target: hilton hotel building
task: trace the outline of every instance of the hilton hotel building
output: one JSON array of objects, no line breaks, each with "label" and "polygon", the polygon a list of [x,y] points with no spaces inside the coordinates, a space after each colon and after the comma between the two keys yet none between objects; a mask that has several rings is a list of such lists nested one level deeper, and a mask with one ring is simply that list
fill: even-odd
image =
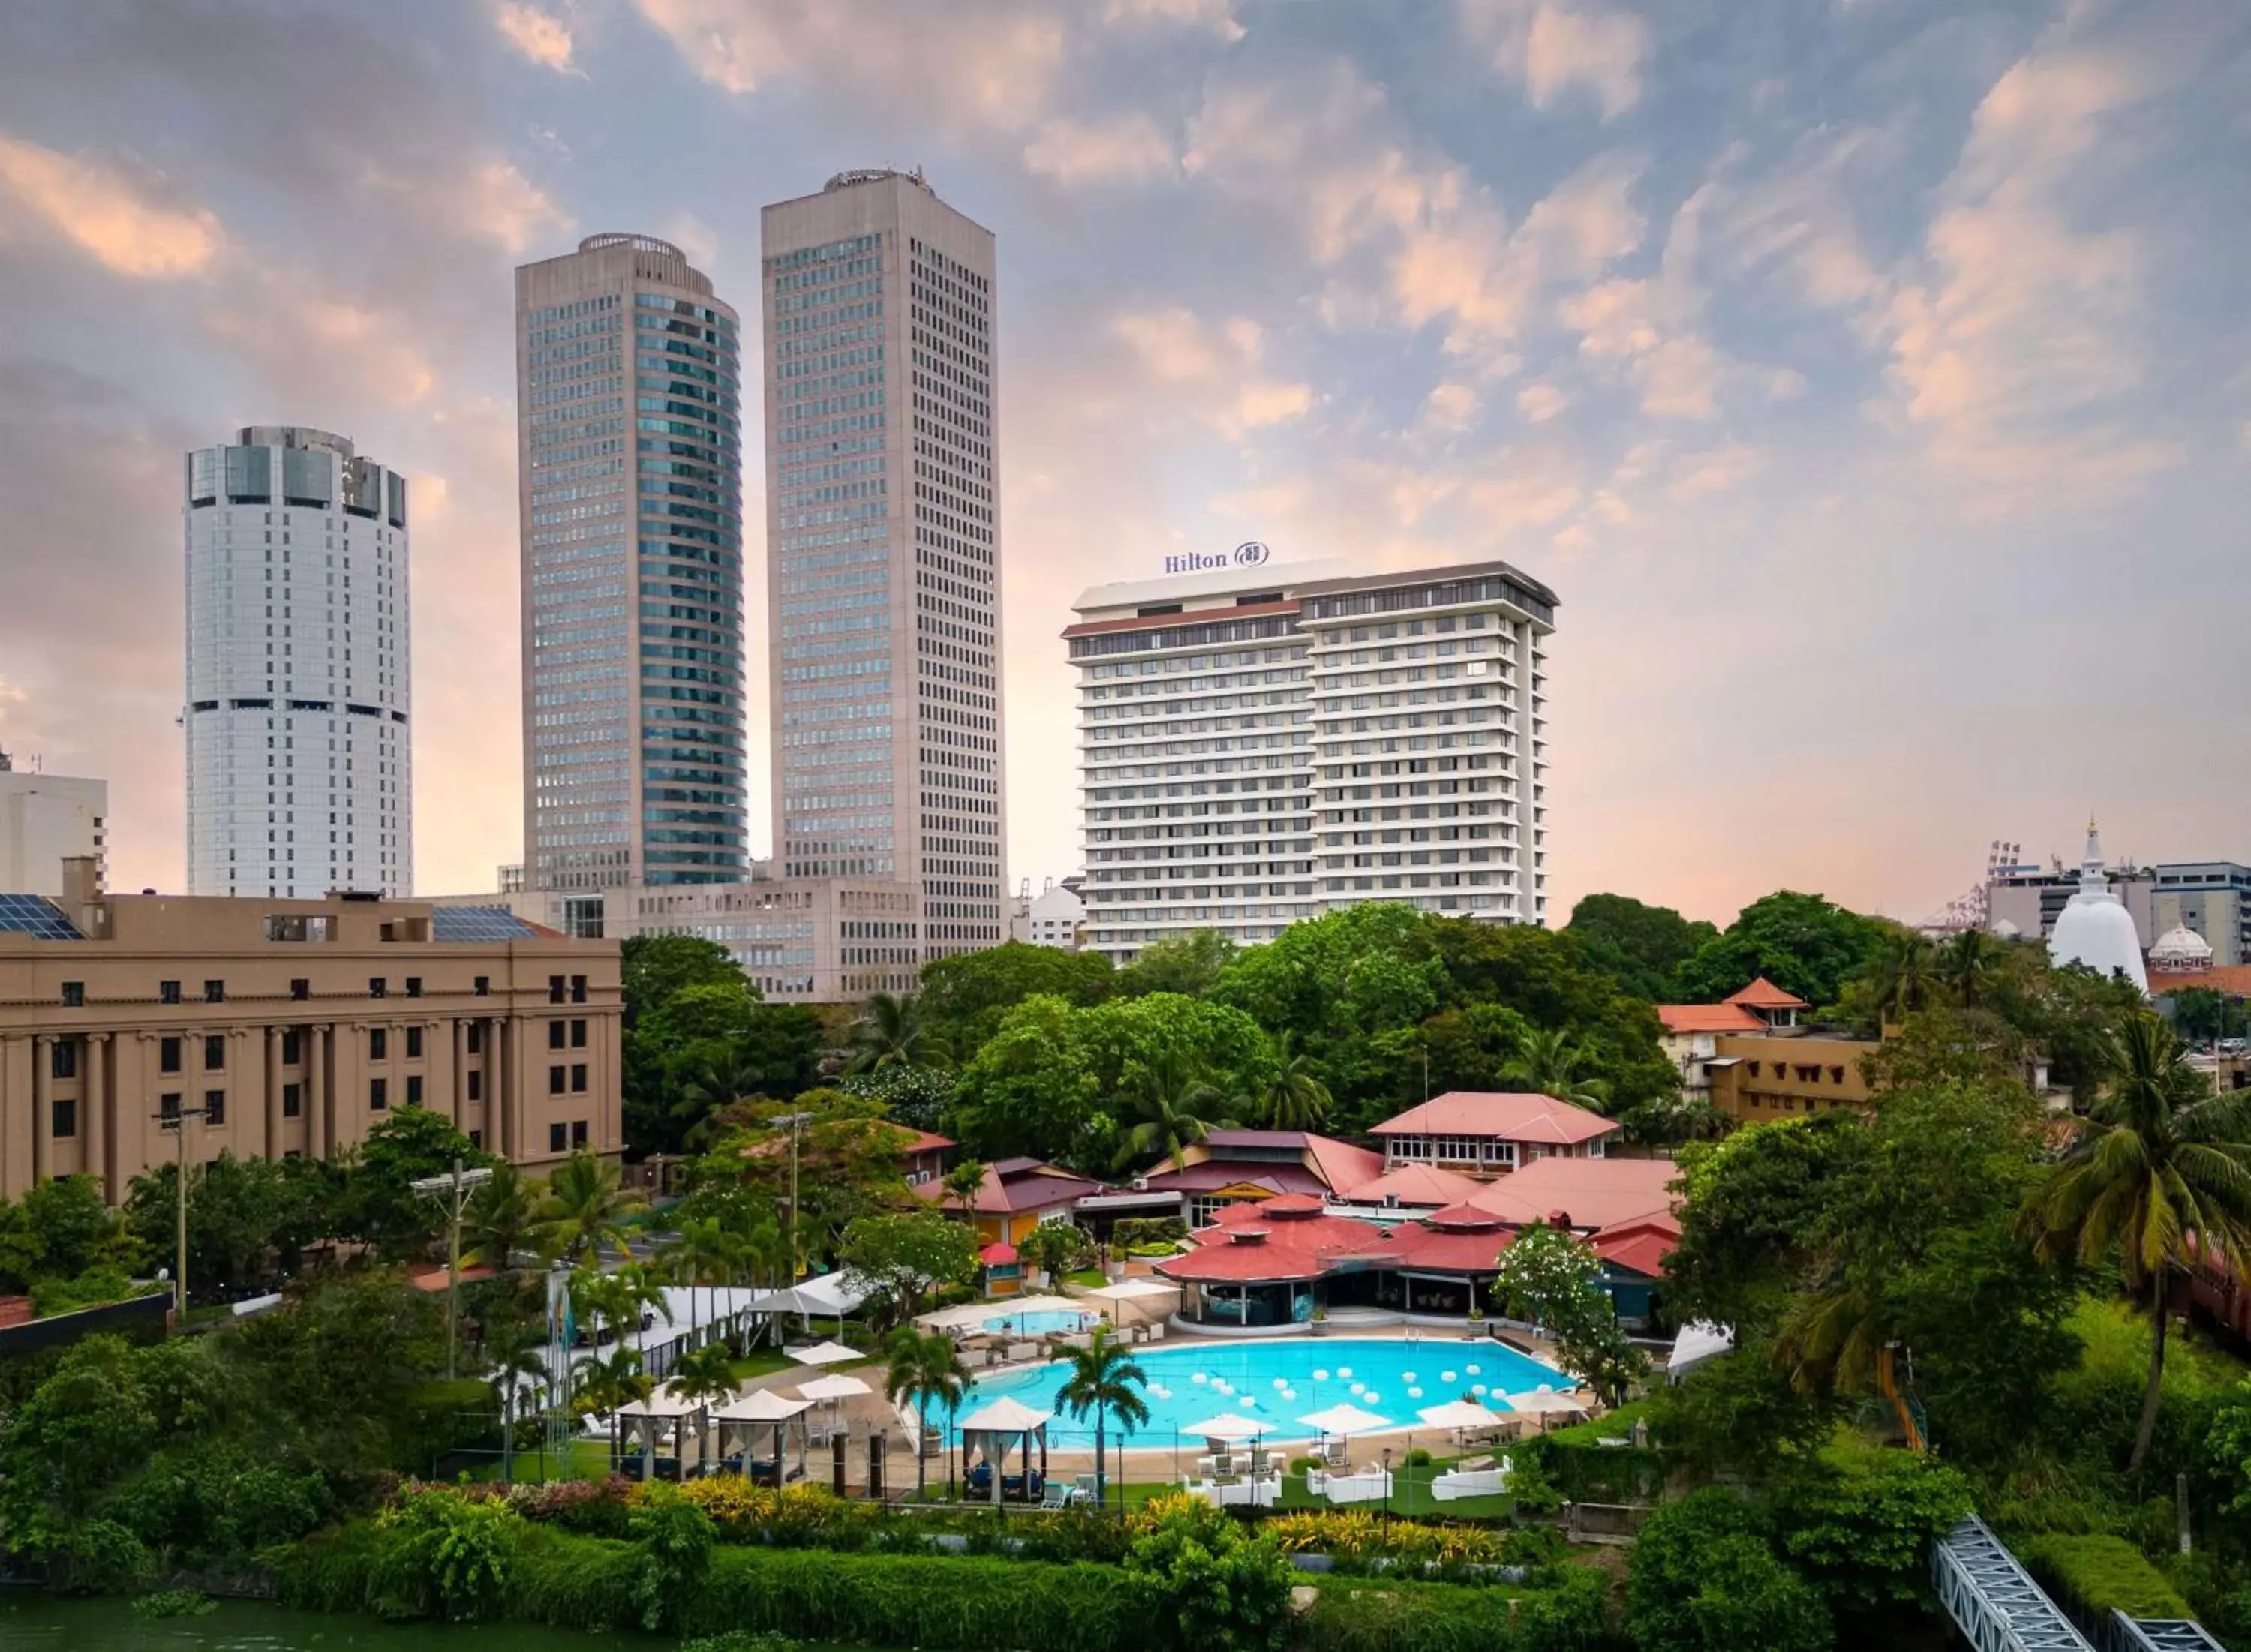
[{"label": "hilton hotel building", "polygon": [[1125,964],[1152,942],[1209,928],[1247,944],[1273,939],[1288,923],[1366,901],[1398,901],[1432,912],[1498,923],[1546,922],[1546,648],[1558,598],[1543,584],[1501,562],[1367,576],[1334,563],[1272,563],[1256,543],[1226,557],[1188,557],[1200,570],[1087,590],[1064,636],[1077,675],[1087,945]]}]

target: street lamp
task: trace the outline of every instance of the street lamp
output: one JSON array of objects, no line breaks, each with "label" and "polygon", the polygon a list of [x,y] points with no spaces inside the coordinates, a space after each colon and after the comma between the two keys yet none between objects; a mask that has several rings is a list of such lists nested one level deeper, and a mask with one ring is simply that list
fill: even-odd
[{"label": "street lamp", "polygon": [[153,1116],[162,1130],[170,1130],[176,1136],[176,1258],[175,1301],[177,1320],[184,1326],[188,1307],[186,1215],[188,1199],[185,1172],[187,1120],[205,1117],[206,1107],[187,1107],[183,1101]]},{"label": "street lamp", "polygon": [[466,1168],[458,1158],[449,1173],[414,1179],[409,1185],[418,1193],[449,1198],[449,1234],[447,1302],[448,1352],[448,1380],[454,1379],[457,1373],[457,1302],[461,1247],[461,1231],[468,1191],[489,1180],[494,1172],[488,1167]]}]

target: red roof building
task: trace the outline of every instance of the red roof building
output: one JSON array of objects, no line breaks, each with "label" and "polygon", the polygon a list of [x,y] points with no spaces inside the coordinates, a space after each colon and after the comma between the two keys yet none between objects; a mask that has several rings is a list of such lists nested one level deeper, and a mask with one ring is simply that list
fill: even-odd
[{"label": "red roof building", "polygon": [[1513,1175],[1482,1187],[1471,1202],[1513,1226],[1548,1220],[1561,1213],[1574,1230],[1588,1234],[1635,1218],[1673,1212],[1680,1198],[1671,1186],[1680,1172],[1671,1160],[1611,1158],[1596,1159],[1549,1158],[1526,1166]]},{"label": "red roof building", "polygon": [[1079,1198],[1098,1191],[1099,1185],[1074,1172],[1028,1158],[999,1160],[987,1165],[978,1192],[967,1211],[946,1194],[942,1180],[927,1180],[913,1185],[913,1192],[951,1214],[972,1220],[983,1239],[1014,1244],[1042,1220],[1068,1220]]},{"label": "red roof building", "polygon": [[1373,1133],[1383,1142],[1386,1171],[1409,1164],[1436,1165],[1466,1176],[1490,1178],[1553,1155],[1601,1158],[1606,1140],[1621,1128],[1617,1123],[1589,1110],[1539,1093],[1452,1091],[1437,1097],[1375,1126]]},{"label": "red roof building", "polygon": [[1380,1249],[1385,1235],[1372,1223],[1326,1214],[1324,1201],[1313,1195],[1292,1194],[1274,1197],[1258,1204],[1236,1204],[1223,1210],[1215,1222],[1191,1235],[1195,1249],[1157,1263],[1154,1271],[1166,1278],[1193,1284],[1299,1282],[1320,1279],[1340,1260]]},{"label": "red roof building", "polygon": [[1405,1164],[1351,1188],[1339,1190],[1339,1199],[1355,1206],[1402,1206],[1437,1209],[1463,1204],[1486,1184],[1461,1173],[1430,1164]]},{"label": "red roof building", "polygon": [[1770,1027],[1796,1026],[1797,1013],[1810,1007],[1806,1001],[1790,994],[1762,976],[1723,1001],[1754,1013]]},{"label": "red roof building", "polygon": [[1767,1029],[1767,1021],[1743,1005],[1730,1002],[1715,1005],[1660,1005],[1654,1007],[1666,1034],[1677,1036],[1698,1033],[1757,1033]]},{"label": "red roof building", "polygon": [[[1366,1149],[1307,1131],[1218,1128],[1184,1151],[1182,1165],[1164,1164],[1135,1180],[1135,1195],[1177,1194],[1179,1216],[1193,1228],[1208,1224],[1225,1206],[1240,1202],[1258,1203],[1282,1194],[1338,1194],[1383,1173],[1382,1156]],[[1102,1205],[1134,1202],[1120,1197],[1099,1200]]]}]

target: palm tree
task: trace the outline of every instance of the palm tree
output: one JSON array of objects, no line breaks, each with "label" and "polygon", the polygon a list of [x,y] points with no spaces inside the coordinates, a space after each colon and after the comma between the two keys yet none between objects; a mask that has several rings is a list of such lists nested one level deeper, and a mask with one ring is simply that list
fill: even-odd
[{"label": "palm tree", "polygon": [[1894,930],[1885,934],[1871,965],[1876,1009],[1882,1023],[1898,1025],[1909,1014],[1928,1008],[1935,994],[1938,962],[1936,950],[1926,937],[1911,930]]},{"label": "palm tree", "polygon": [[701,1319],[707,1332],[716,1321],[716,1288],[731,1282],[741,1261],[745,1242],[715,1216],[682,1220],[676,1239],[661,1258],[667,1275],[675,1282],[688,1288],[691,1293],[699,1286],[712,1288],[709,1301],[713,1312]]},{"label": "palm tree", "polygon": [[1608,1082],[1586,1073],[1590,1054],[1564,1029],[1534,1029],[1526,1035],[1516,1057],[1504,1068],[1502,1082],[1598,1113],[1608,1110],[1610,1089]]},{"label": "palm tree", "polygon": [[466,1249],[465,1259],[505,1274],[511,1269],[515,1255],[530,1248],[535,1229],[537,1195],[512,1164],[502,1163],[494,1165],[491,1176],[472,1192],[462,1211],[462,1238]]},{"label": "palm tree", "polygon": [[598,1351],[582,1355],[573,1366],[577,1395],[593,1411],[610,1414],[625,1404],[647,1399],[655,1390],[655,1380],[643,1371],[641,1356],[636,1349],[621,1345],[606,1358]]},{"label": "palm tree", "polygon": [[944,1066],[951,1063],[951,1053],[938,1033],[925,1021],[918,997],[876,993],[867,1001],[862,1013],[852,1027],[850,1053],[846,1069],[852,1073],[871,1073],[894,1066]]},{"label": "palm tree", "polygon": [[2161,1395],[2171,1285],[2199,1258],[2224,1264],[2241,1277],[2251,1276],[2251,1092],[2220,1092],[2186,1062],[2182,1045],[2160,1017],[2144,1010],[2135,1013],[2109,1040],[2109,1083],[2062,1163],[2026,1209],[2025,1222],[2044,1260],[2074,1259],[2084,1266],[2102,1266],[2115,1255],[2127,1296],[2145,1303],[2153,1321],[2150,1371],[2129,1471],[2139,1469],[2151,1446]]},{"label": "palm tree", "polygon": [[1074,1420],[1083,1421],[1090,1409],[1097,1414],[1096,1469],[1098,1502],[1103,1496],[1106,1483],[1106,1432],[1109,1417],[1115,1414],[1126,1436],[1149,1420],[1149,1413],[1139,1390],[1146,1386],[1146,1375],[1124,1345],[1115,1342],[1112,1329],[1105,1324],[1096,1327],[1086,1346],[1064,1349],[1071,1373],[1056,1393],[1055,1410],[1059,1414],[1067,1410]]},{"label": "palm tree", "polygon": [[1937,948],[1935,972],[1940,984],[1961,1009],[1977,1008],[1984,989],[1997,967],[1999,943],[1981,929],[1967,928]]},{"label": "palm tree", "polygon": [[1293,1033],[1286,1030],[1275,1041],[1277,1065],[1273,1075],[1255,1095],[1242,1099],[1247,1113],[1260,1119],[1266,1128],[1290,1130],[1314,1130],[1325,1122],[1332,1105],[1331,1093],[1317,1075],[1311,1057],[1292,1047]]},{"label": "palm tree", "polygon": [[731,1399],[738,1391],[731,1350],[724,1344],[712,1343],[683,1353],[673,1365],[669,1381],[673,1391],[689,1402],[712,1402]]},{"label": "palm tree", "polygon": [[627,1255],[622,1215],[646,1206],[646,1198],[637,1190],[623,1187],[618,1165],[583,1151],[574,1153],[551,1173],[536,1213],[534,1235],[549,1255],[574,1264],[599,1260],[606,1248]]},{"label": "palm tree", "polygon": [[927,1465],[921,1437],[927,1433],[929,1413],[933,1404],[940,1405],[950,1417],[958,1408],[966,1393],[969,1374],[952,1338],[939,1332],[919,1333],[910,1326],[900,1329],[891,1338],[886,1377],[886,1395],[895,1405],[904,1398],[915,1403],[918,1422],[916,1452],[918,1469],[917,1496],[918,1500],[926,1493]]},{"label": "palm tree", "polygon": [[981,1193],[987,1168],[983,1162],[972,1159],[958,1164],[946,1172],[942,1184],[944,1193],[943,1206],[960,1210],[966,1216],[973,1215],[977,1200]]},{"label": "palm tree", "polygon": [[1176,1169],[1184,1166],[1186,1148],[1203,1140],[1213,1124],[1231,1124],[1230,1117],[1206,1118],[1205,1112],[1229,1105],[1216,1088],[1192,1072],[1176,1052],[1167,1050],[1131,1075],[1126,1086],[1127,1108],[1142,1120],[1127,1131],[1119,1157],[1121,1166],[1138,1158],[1154,1155],[1168,1159]]},{"label": "palm tree", "polygon": [[512,1483],[514,1441],[517,1397],[525,1381],[546,1384],[553,1379],[545,1361],[546,1340],[544,1327],[525,1319],[512,1317],[488,1329],[482,1342],[482,1357],[502,1412],[502,1469],[504,1483]]}]

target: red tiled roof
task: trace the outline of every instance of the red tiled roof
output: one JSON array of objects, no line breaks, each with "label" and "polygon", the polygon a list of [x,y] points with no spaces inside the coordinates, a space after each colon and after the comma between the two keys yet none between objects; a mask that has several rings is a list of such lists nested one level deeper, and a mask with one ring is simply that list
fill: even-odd
[{"label": "red tiled roof", "polygon": [[1310,1280],[1319,1277],[1336,1259],[1380,1248],[1382,1231],[1372,1224],[1323,1213],[1319,1199],[1293,1194],[1261,1202],[1234,1205],[1220,1212],[1214,1223],[1192,1235],[1197,1248],[1156,1263],[1155,1271],[1167,1278],[1195,1282],[1257,1282]]},{"label": "red tiled roof", "polygon": [[1340,1192],[1339,1196],[1356,1204],[1382,1204],[1389,1196],[1399,1205],[1437,1207],[1462,1205],[1486,1184],[1436,1165],[1409,1164]]},{"label": "red tiled roof", "polygon": [[[974,1213],[997,1215],[1044,1209],[1068,1203],[1098,1190],[1100,1185],[1061,1168],[1029,1159],[1012,1159],[986,1165],[984,1180],[971,1207]],[[960,1208],[940,1181],[933,1180],[913,1185],[916,1195],[953,1210]]]},{"label": "red tiled roof", "polygon": [[1754,1009],[1804,1009],[1811,1006],[1805,1001],[1789,993],[1761,976],[1739,992],[1728,997],[1724,1001]]},{"label": "red tiled roof", "polygon": [[1332,1192],[1368,1180],[1382,1173],[1384,1160],[1381,1153],[1325,1136],[1307,1133],[1304,1139],[1311,1166]]},{"label": "red tiled roof", "polygon": [[2251,997],[2251,964],[2217,965],[2199,971],[2174,974],[2152,972],[2150,978],[2150,992],[2154,994],[2171,993],[2193,988],[2208,988],[2234,998]]},{"label": "red tiled roof", "polygon": [[1211,1159],[1175,1170],[1168,1166],[1143,1177],[1150,1191],[1199,1192],[1236,1185],[1262,1186],[1278,1193],[1320,1193],[1326,1191],[1326,1184],[1315,1174],[1301,1166],[1283,1162]]},{"label": "red tiled roof", "polygon": [[1614,1224],[1594,1234],[1589,1241],[1603,1261],[1653,1279],[1661,1275],[1664,1261],[1679,1245],[1681,1231],[1679,1220],[1668,1212],[1641,1217]]},{"label": "red tiled roof", "polygon": [[1679,1175],[1678,1167],[1670,1160],[1610,1158],[1583,1158],[1551,1157],[1539,1159],[1481,1189],[1470,1203],[1515,1224],[1542,1220],[1559,1209],[1569,1215],[1575,1228],[1596,1229],[1674,1208],[1680,1196],[1667,1185]]},{"label": "red tiled roof", "polygon": [[1622,1128],[1617,1122],[1540,1093],[1455,1091],[1442,1095],[1375,1127],[1374,1134],[1471,1137],[1554,1145],[1575,1145],[1610,1135]]},{"label": "red tiled roof", "polygon": [[1513,1233],[1496,1225],[1483,1229],[1437,1228],[1416,1221],[1401,1224],[1389,1236],[1388,1241],[1368,1258],[1386,1266],[1416,1270],[1485,1275],[1497,1271],[1499,1256],[1513,1238]]},{"label": "red tiled roof", "polygon": [[[449,1283],[447,1270],[442,1267],[412,1275],[409,1282],[416,1290],[431,1293],[445,1290]],[[487,1266],[468,1266],[461,1268],[457,1275],[459,1282],[463,1283],[493,1277],[495,1270]]]},{"label": "red tiled roof", "polygon": [[1749,1009],[1733,1001],[1718,1005],[1660,1005],[1654,1007],[1667,1033],[1755,1032],[1764,1030],[1768,1024]]},{"label": "red tiled roof", "polygon": [[978,1253],[979,1261],[987,1267],[1013,1264],[1019,1261],[1019,1254],[1015,1247],[1003,1241],[983,1247]]},{"label": "red tiled roof", "polygon": [[909,1155],[950,1150],[958,1144],[952,1140],[926,1130],[902,1125],[894,1127],[910,1138],[902,1151]]}]

